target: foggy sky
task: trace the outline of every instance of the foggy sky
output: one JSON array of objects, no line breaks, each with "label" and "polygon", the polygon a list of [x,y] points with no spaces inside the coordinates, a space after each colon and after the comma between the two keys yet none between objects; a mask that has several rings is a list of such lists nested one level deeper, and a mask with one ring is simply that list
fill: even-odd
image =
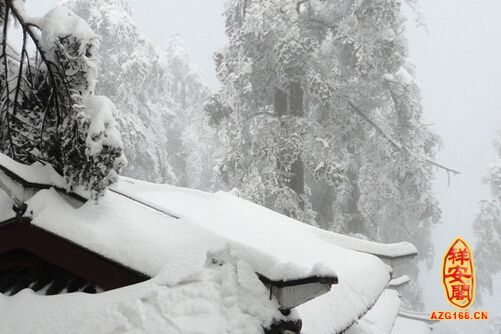
[{"label": "foggy sky", "polygon": [[[437,158],[440,163],[461,171],[461,176],[452,177],[450,187],[445,173],[438,170],[435,185],[435,189],[443,211],[443,224],[434,227],[434,240],[436,255],[434,266],[429,271],[424,265],[421,280],[424,285],[426,307],[428,311],[447,308],[440,283],[440,262],[444,251],[456,236],[462,236],[474,244],[471,224],[479,210],[479,201],[489,198],[489,190],[481,182],[494,155],[492,144],[495,132],[501,129],[501,61],[500,24],[501,2],[497,0],[422,0],[422,10],[429,32],[416,28],[411,14],[409,21],[408,32],[411,55],[417,67],[417,78],[422,91],[426,121],[434,132],[441,136],[444,146]],[[185,45],[192,61],[200,66],[210,87],[214,89],[218,86],[212,59],[213,52],[226,44],[222,14],[224,0],[130,0],[134,10],[135,19],[142,31],[158,46],[164,46],[173,33],[180,32],[185,40]],[[54,0],[28,0],[30,12],[39,14],[52,6]],[[493,314],[501,312],[501,304],[491,299],[485,308]],[[496,294],[500,296],[501,279],[498,279]]]},{"label": "foggy sky", "polygon": [[185,46],[191,60],[200,67],[209,86],[213,89],[219,85],[215,73],[212,56],[215,51],[225,46],[226,40],[224,22],[222,15],[224,8],[224,0],[140,0],[129,0],[134,9],[134,17],[143,33],[150,37],[156,45],[161,47],[166,45],[170,35],[180,32],[185,42]]},{"label": "foggy sky", "polygon": [[[448,309],[440,283],[440,269],[443,253],[457,236],[463,236],[473,245],[475,242],[471,225],[479,211],[479,201],[490,197],[488,186],[482,184],[482,179],[486,174],[488,166],[494,159],[494,150],[492,144],[496,131],[501,130],[501,26],[499,22],[501,10],[501,2],[497,0],[422,0],[422,9],[429,33],[416,27],[411,18],[408,23],[408,33],[411,55],[416,65],[417,77],[422,93],[425,112],[425,123],[430,123],[433,131],[442,137],[443,147],[436,159],[448,166],[461,171],[461,175],[452,177],[449,187],[446,173],[438,171],[435,188],[443,213],[443,224],[434,227],[435,262],[433,268],[420,276],[425,289],[425,299],[428,309]],[[501,314],[501,305],[499,301],[501,282],[498,276],[496,294],[499,298],[497,303],[492,299],[486,303],[486,308],[493,313]]]}]

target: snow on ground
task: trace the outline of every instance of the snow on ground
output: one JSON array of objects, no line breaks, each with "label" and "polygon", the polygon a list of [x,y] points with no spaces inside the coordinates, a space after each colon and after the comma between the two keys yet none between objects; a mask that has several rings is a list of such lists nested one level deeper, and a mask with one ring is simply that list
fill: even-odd
[{"label": "snow on ground", "polygon": [[422,321],[410,319],[403,317],[397,317],[394,327],[391,334],[430,334],[431,332],[430,326],[426,323]]},{"label": "snow on ground", "polygon": [[130,334],[134,333],[199,334],[219,334],[223,333],[242,334],[262,334],[262,326],[268,326],[274,318],[279,319],[278,304],[268,299],[268,293],[251,268],[241,262],[219,266],[206,265],[198,272],[192,274],[175,283],[165,284],[160,276],[143,283],[95,295],[79,293],[51,296],[40,296],[27,289],[12,297],[7,297],[0,294],[0,313],[2,317],[0,324],[0,333],[19,334],[29,333],[34,334]]}]

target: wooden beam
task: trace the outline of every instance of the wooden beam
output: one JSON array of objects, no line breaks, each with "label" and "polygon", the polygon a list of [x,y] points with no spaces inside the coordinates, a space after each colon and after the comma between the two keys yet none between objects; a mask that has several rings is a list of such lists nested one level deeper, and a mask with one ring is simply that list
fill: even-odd
[{"label": "wooden beam", "polygon": [[46,261],[88,281],[93,283],[105,290],[110,290],[139,283],[148,280],[150,277],[125,266],[80,246],[70,241],[31,224],[29,218],[15,218],[0,225],[0,254],[8,252],[16,249],[24,250],[38,256]]}]

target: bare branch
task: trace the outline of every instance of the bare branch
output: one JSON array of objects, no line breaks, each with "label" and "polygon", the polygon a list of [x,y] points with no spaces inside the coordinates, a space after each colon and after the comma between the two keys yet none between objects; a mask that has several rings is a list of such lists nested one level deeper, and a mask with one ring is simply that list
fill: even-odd
[{"label": "bare branch", "polygon": [[460,172],[456,170],[447,167],[434,161],[428,157],[421,156],[411,151],[406,147],[397,142],[372,120],[359,108],[350,101],[347,101],[352,110],[362,117],[365,121],[372,125],[377,131],[379,133],[390,143],[393,148],[400,152],[404,151],[417,159],[435,166],[446,171],[446,172],[456,174],[460,174]]},{"label": "bare branch", "polygon": [[15,90],[14,102],[13,109],[13,113],[12,111],[13,116],[17,116],[16,115],[18,104],[19,94],[21,89],[21,85],[23,76],[23,70],[26,48],[26,32],[23,27],[23,37],[22,46],[21,57],[19,66],[19,70],[17,84]]},{"label": "bare branch", "polygon": [[[6,5],[5,10],[3,33],[3,38],[2,42],[3,54],[7,56],[7,34],[9,14],[9,9]],[[8,64],[8,60],[6,56],[4,56],[4,66],[6,83],[5,87],[6,91],[6,110],[9,110],[10,100],[10,93],[8,80],[9,68]],[[11,133],[9,128],[7,128],[7,134],[9,142],[10,150],[10,154],[12,158],[15,158],[15,153]],[[6,113],[6,121],[9,122],[10,117]]]}]

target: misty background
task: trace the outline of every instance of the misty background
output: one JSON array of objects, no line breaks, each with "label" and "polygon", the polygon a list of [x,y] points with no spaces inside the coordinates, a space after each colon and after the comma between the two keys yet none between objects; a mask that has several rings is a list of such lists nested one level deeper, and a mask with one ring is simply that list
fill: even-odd
[{"label": "misty background", "polygon": [[[493,0],[472,1],[445,0],[441,1],[423,0],[421,8],[428,32],[421,28],[417,28],[412,18],[408,22],[408,33],[410,52],[416,66],[418,81],[421,89],[426,122],[433,124],[432,129],[442,137],[443,145],[436,158],[446,165],[461,171],[461,175],[451,177],[449,186],[447,174],[439,170],[436,175],[435,188],[443,213],[442,224],[435,226],[433,233],[436,254],[434,264],[429,270],[423,266],[421,276],[427,310],[443,309],[448,306],[443,294],[440,282],[440,267],[443,254],[455,237],[462,236],[472,243],[477,242],[474,237],[471,225],[479,211],[479,201],[489,198],[489,187],[481,182],[487,172],[487,168],[494,158],[494,150],[492,141],[501,124],[501,95],[501,44],[499,40],[501,28],[498,24],[501,2]],[[492,315],[501,313],[501,305],[499,301],[501,279],[498,274],[494,298],[484,298],[484,308],[490,311]]]},{"label": "misty background", "polygon": [[[498,96],[501,91],[501,45],[499,41],[501,27],[498,23],[501,4],[498,0],[480,0],[476,1],[458,0],[422,0],[418,14],[406,8],[408,16],[407,33],[410,51],[416,67],[417,77],[422,93],[426,123],[442,138],[443,146],[437,156],[437,161],[462,173],[458,176],[449,176],[443,171],[436,172],[435,189],[443,213],[442,223],[433,228],[435,260],[431,269],[422,264],[420,278],[423,288],[427,311],[449,309],[444,297],[440,281],[440,269],[443,253],[456,236],[462,236],[473,245],[477,242],[474,237],[471,225],[479,211],[479,201],[489,197],[489,188],[481,182],[489,164],[494,158],[492,142],[501,122],[501,100]],[[175,33],[181,33],[192,62],[198,65],[209,87],[215,92],[219,85],[215,75],[212,54],[226,44],[226,39],[222,14],[225,0],[202,1],[198,0],[148,0],[148,6],[141,0],[130,0],[134,13],[134,18],[140,29],[158,46],[165,46],[170,36]],[[483,309],[488,310],[492,316],[501,314],[501,303],[496,302],[501,294],[501,278],[498,274],[495,286],[495,296],[484,300]],[[28,0],[33,15],[43,14],[57,2],[49,0],[38,1]],[[416,26],[416,15],[422,15],[426,28]]]}]

